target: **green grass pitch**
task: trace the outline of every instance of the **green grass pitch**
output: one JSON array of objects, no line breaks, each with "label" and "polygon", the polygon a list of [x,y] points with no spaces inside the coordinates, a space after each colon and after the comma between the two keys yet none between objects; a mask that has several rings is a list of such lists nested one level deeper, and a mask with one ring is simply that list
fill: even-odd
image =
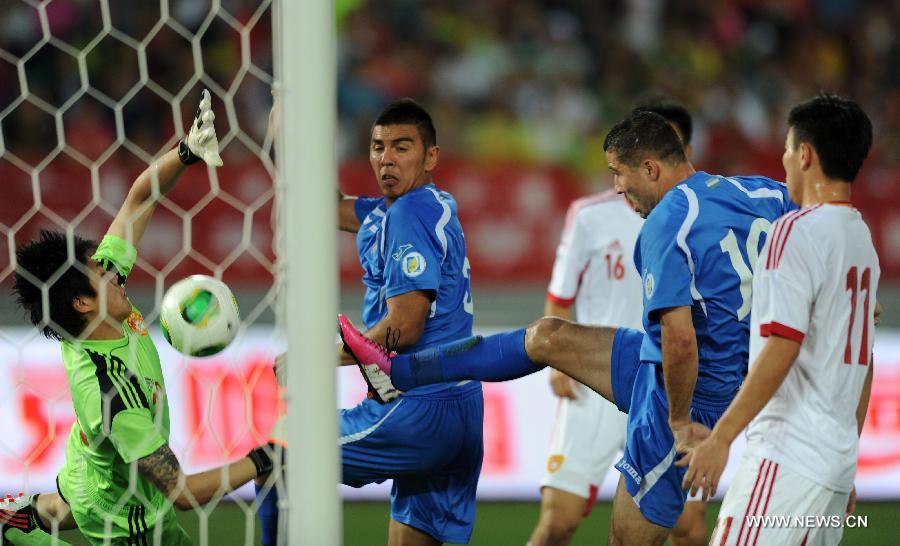
[{"label": "green grass pitch", "polygon": [[[474,546],[524,546],[537,519],[540,504],[532,502],[479,502],[474,534],[470,544]],[[344,504],[344,546],[374,546],[386,544],[389,508],[387,503],[354,502]],[[844,546],[863,545],[900,545],[900,503],[864,503],[859,506],[858,514],[868,516],[868,527],[864,529],[846,529],[842,543]],[[210,513],[206,527],[209,545],[244,544],[243,538],[248,531],[245,514],[237,505],[225,502]],[[581,546],[605,544],[610,514],[611,503],[598,503],[591,514],[583,523],[572,542],[572,546]],[[192,512],[178,514],[188,532],[199,545],[201,519]],[[87,544],[76,532],[63,533],[63,538],[78,546]],[[712,528],[718,509],[718,503],[712,503],[706,516]],[[258,530],[252,529],[258,539]]]}]

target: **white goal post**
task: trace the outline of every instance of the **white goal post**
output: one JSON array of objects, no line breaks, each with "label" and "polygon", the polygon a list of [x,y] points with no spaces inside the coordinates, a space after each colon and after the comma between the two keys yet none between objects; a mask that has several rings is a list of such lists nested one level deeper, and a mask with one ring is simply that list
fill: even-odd
[{"label": "white goal post", "polygon": [[281,138],[277,139],[277,160],[282,204],[279,211],[286,261],[285,293],[280,308],[288,342],[287,373],[289,440],[288,456],[289,538],[287,544],[308,545],[341,544],[341,510],[338,486],[340,475],[340,452],[337,446],[335,321],[337,310],[337,246],[335,197],[337,172],[335,146],[337,116],[336,103],[336,37],[333,1],[300,2],[289,0],[277,0],[274,13],[276,85],[283,97],[283,118]]},{"label": "white goal post", "polygon": [[[0,302],[0,375],[4,424],[0,438],[0,491],[23,492],[15,506],[26,507],[34,493],[52,493],[67,456],[67,437],[81,426],[73,398],[91,398],[71,386],[58,341],[44,339],[23,314],[8,289],[16,274],[43,293],[40,316],[47,315],[50,290],[73,262],[81,269],[86,257],[75,255],[72,235],[99,240],[126,199],[137,174],[172,149],[190,128],[202,89],[209,90],[223,166],[217,170],[201,163],[184,171],[181,181],[161,197],[159,175],[152,184],[158,203],[129,278],[127,295],[135,308],[127,321],[126,336],[153,336],[140,360],[153,364],[152,373],[134,372],[136,384],[122,383],[136,405],[167,412],[161,430],[187,475],[238,460],[266,440],[278,413],[278,387],[271,371],[272,359],[287,346],[287,482],[279,482],[280,544],[339,545],[342,541],[335,346],[338,291],[336,180],[337,74],[335,0],[194,0],[88,1],[4,0],[0,2],[0,280],[7,290]],[[224,351],[203,359],[178,354],[163,338],[158,323],[163,292],[183,276],[205,273],[229,284],[242,308],[237,337]],[[181,524],[198,544],[254,544],[259,525],[251,482],[229,495],[223,486],[207,504],[198,502],[182,516]],[[82,527],[57,529],[64,540],[125,532],[120,509],[150,510],[147,518],[128,512],[128,536],[161,542],[171,504],[161,500],[156,506],[135,491],[133,466],[127,486],[120,487],[118,503],[83,502],[96,510],[101,532],[82,519]],[[41,229],[70,234],[60,270],[37,278],[34,258],[16,256],[16,247],[37,238]],[[273,164],[266,120],[272,87],[280,90],[282,115]],[[105,442],[114,434],[99,427],[95,440]],[[117,389],[100,390],[105,402],[116,397]],[[35,310],[33,289],[23,306]],[[96,369],[112,366],[112,353]]]}]

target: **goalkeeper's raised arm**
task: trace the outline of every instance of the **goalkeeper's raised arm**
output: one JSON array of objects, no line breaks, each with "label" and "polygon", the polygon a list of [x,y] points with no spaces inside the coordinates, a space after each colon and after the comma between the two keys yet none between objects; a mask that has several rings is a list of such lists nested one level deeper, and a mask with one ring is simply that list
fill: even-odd
[{"label": "goalkeeper's raised arm", "polygon": [[208,165],[218,167],[223,164],[218,149],[218,142],[214,125],[215,116],[211,109],[211,98],[208,90],[204,89],[196,115],[185,138],[180,141],[178,147],[171,150],[155,161],[136,178],[121,208],[106,233],[125,239],[136,247],[152,216],[160,197],[173,188],[187,166],[202,160]]}]

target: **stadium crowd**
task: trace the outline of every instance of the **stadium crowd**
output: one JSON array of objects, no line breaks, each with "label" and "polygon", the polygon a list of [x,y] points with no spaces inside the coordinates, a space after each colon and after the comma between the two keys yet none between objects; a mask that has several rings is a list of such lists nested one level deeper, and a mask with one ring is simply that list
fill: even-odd
[{"label": "stadium crowd", "polygon": [[[887,0],[794,0],[789,2],[625,0],[621,2],[475,1],[348,0],[339,3],[339,94],[341,158],[349,158],[368,138],[369,121],[389,100],[409,95],[432,107],[447,151],[473,158],[561,164],[591,177],[602,170],[601,136],[636,101],[655,93],[669,94],[697,113],[696,160],[714,170],[778,174],[785,107],[821,88],[855,96],[867,110],[875,112],[879,145],[869,170],[895,173],[884,178],[896,180],[900,158],[884,151],[900,148],[900,73],[890,68],[900,49],[895,30],[900,24],[898,4]],[[240,34],[236,29],[254,20],[248,35],[253,66],[271,74],[269,11],[252,0],[223,1],[224,14],[209,20],[204,2],[171,2],[171,19],[147,44],[148,75],[161,89],[129,93],[139,78],[138,55],[117,36],[107,36],[85,57],[90,85],[115,101],[128,98],[122,115],[128,137],[150,152],[171,127],[172,112],[164,93],[177,94],[196,71],[187,37],[200,32],[203,68],[223,90],[234,89],[236,114],[243,131],[261,142],[269,103],[262,79],[242,73]],[[0,46],[6,53],[0,65],[0,107],[6,108],[20,93],[12,59],[23,56],[42,38],[38,10],[18,1],[1,21]],[[61,106],[80,86],[76,61],[62,47],[42,47],[27,65],[28,88],[53,106]],[[98,35],[102,24],[95,1],[57,0],[45,7],[51,33],[66,44],[82,48]],[[138,42],[152,31],[160,13],[158,3],[110,2],[112,26]],[[67,134],[84,134],[81,122],[113,139],[116,131],[112,112],[91,99],[79,99],[66,117],[83,121],[66,125]],[[35,108],[19,107],[3,130],[23,132],[6,138],[24,148],[46,146],[45,135],[22,117],[41,115]],[[96,124],[99,111],[106,124]]]},{"label": "stadium crowd", "polygon": [[[588,173],[602,172],[601,139],[608,127],[651,90],[673,96],[697,113],[696,160],[712,169],[746,173],[758,166],[768,173],[778,175],[783,121],[788,105],[819,89],[832,89],[857,97],[869,110],[880,113],[877,127],[884,151],[900,147],[900,82],[889,61],[900,52],[900,43],[892,29],[900,23],[897,3],[824,0],[781,2],[662,2],[657,0],[614,2],[522,2],[495,0],[487,2],[430,2],[368,2],[347,16],[341,36],[340,102],[345,139],[355,128],[357,140],[367,138],[366,118],[391,97],[409,95],[436,106],[436,121],[451,143],[461,143],[465,156],[486,158],[511,157],[526,161],[564,163]],[[897,158],[881,152],[878,162],[898,168]]]},{"label": "stadium crowd", "polygon": [[[339,156],[344,166],[362,167],[353,155],[367,145],[369,123],[385,104],[401,96],[413,96],[433,113],[447,168],[463,157],[468,165],[514,165],[521,171],[536,165],[556,169],[588,192],[609,184],[602,152],[602,135],[636,103],[663,94],[683,103],[694,115],[694,161],[714,172],[755,173],[781,178],[782,130],[788,106],[822,89],[853,97],[874,117],[876,140],[853,197],[871,225],[890,279],[900,271],[900,239],[900,210],[890,198],[900,190],[900,154],[888,152],[900,149],[900,73],[890,68],[900,49],[895,29],[900,25],[900,4],[887,0],[699,1],[625,0],[618,2],[476,0],[413,2],[406,0],[340,0],[336,2],[338,26]],[[8,3],[0,20],[0,111],[10,110],[2,123],[5,150],[35,166],[58,145],[52,112],[65,105],[62,122],[67,145],[89,162],[99,160],[121,136],[127,144],[117,149],[110,164],[128,164],[135,175],[164,142],[175,143],[175,120],[190,119],[193,97],[208,86],[219,118],[224,160],[230,165],[252,163],[265,134],[272,66],[271,5],[260,0],[222,0],[222,10],[210,12],[208,2],[171,1],[163,23],[158,2],[108,1],[110,26],[106,34],[97,0],[56,0],[39,9],[21,1]],[[147,83],[142,85],[140,47],[145,50]],[[116,106],[120,104],[123,135],[116,132]],[[76,56],[84,48],[85,83]],[[41,12],[52,39],[43,41]],[[172,98],[180,99],[181,112],[172,112]],[[23,73],[17,70],[18,59],[25,59]],[[242,47],[250,51],[244,65]]]}]

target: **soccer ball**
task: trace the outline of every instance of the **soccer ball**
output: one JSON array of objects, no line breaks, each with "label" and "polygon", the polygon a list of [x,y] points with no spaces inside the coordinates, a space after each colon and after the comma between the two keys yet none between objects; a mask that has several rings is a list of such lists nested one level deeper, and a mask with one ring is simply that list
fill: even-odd
[{"label": "soccer ball", "polygon": [[180,353],[190,356],[208,356],[216,354],[223,350],[235,337],[240,324],[240,317],[238,305],[231,290],[221,281],[205,275],[193,275],[177,282],[168,289],[163,299],[160,315],[160,320],[163,334],[167,342]]}]

